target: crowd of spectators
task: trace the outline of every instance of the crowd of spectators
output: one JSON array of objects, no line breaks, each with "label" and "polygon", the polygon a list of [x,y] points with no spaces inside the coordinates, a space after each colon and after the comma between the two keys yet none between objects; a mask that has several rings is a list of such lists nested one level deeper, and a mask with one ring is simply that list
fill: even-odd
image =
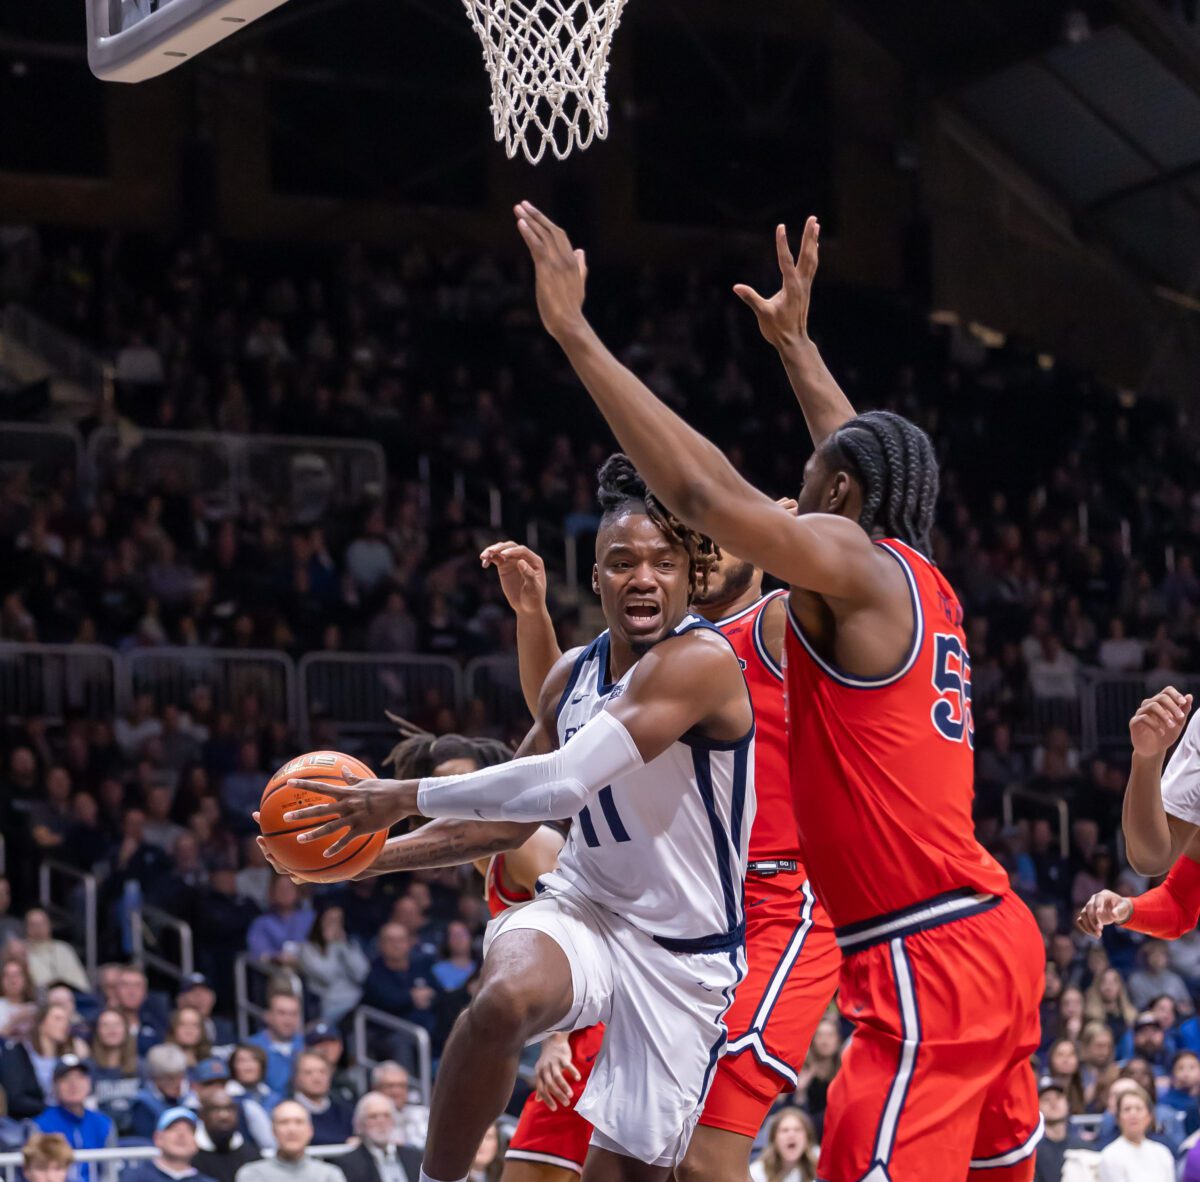
[{"label": "crowd of spectators", "polygon": [[[116,398],[81,423],[373,439],[385,447],[389,484],[306,521],[286,495],[248,494],[232,510],[193,495],[183,470],[111,465],[93,490],[62,470],[43,488],[20,466],[0,474],[0,553],[12,575],[0,612],[0,638],[148,648],[163,644],[434,654],[459,659],[514,650],[515,630],[494,578],[475,561],[481,545],[540,522],[548,539],[594,531],[593,472],[612,444],[536,321],[526,265],[478,253],[269,251],[204,239],[180,247],[129,239],[60,242],[30,231],[8,237],[0,287],[105,353],[116,367]],[[1176,1153],[1200,1127],[1199,935],[1165,947],[1114,927],[1095,945],[1071,933],[1073,911],[1101,886],[1133,895],[1148,885],[1125,867],[1117,824],[1129,753],[1120,745],[1083,749],[1078,705],[1081,668],[1122,674],[1150,693],[1200,661],[1200,495],[1194,491],[1195,430],[1177,407],[1112,390],[1019,342],[985,343],[983,336],[864,295],[818,287],[812,323],[829,363],[856,405],[901,410],[931,431],[943,465],[935,556],[963,597],[971,646],[980,833],[1036,913],[1047,943],[1043,1108],[1056,1146],[1063,1102],[1081,1146],[1125,1142],[1122,1096],[1141,1088],[1155,1132]],[[185,703],[138,697],[121,718],[7,719],[0,820],[7,841],[100,874],[103,948],[130,951],[124,924],[131,887],[193,925],[205,988],[170,1014],[145,1014],[136,970],[114,970],[93,990],[69,944],[54,940],[36,902],[30,859],[0,891],[0,1025],[26,1049],[15,1090],[51,1100],[59,1051],[88,1061],[94,1093],[151,1136],[161,1107],[211,1086],[234,1101],[243,1135],[268,1145],[276,1098],[290,1091],[320,1131],[346,1128],[350,1092],[334,1096],[342,1049],[327,1073],[304,1047],[309,1024],[337,1033],[360,1002],[417,1021],[438,1047],[472,988],[485,912],[470,872],[446,871],[367,881],[305,895],[271,873],[258,854],[249,814],[271,769],[295,753],[297,740],[252,690],[224,703],[201,685]],[[761,488],[793,493],[808,443],[779,366],[727,285],[771,264],[666,273],[592,269],[588,310],[627,363],[715,439]],[[798,1088],[772,1133],[771,1182],[795,1168],[816,1138],[846,1029],[833,1015],[819,1030]],[[272,996],[259,1041],[216,1058],[232,1078],[214,1077],[210,1049],[233,1044],[211,1027],[230,1014],[233,958],[242,949],[307,983],[308,1013],[284,991]],[[434,696],[414,705],[415,721],[435,730],[519,737],[518,722]],[[1045,809],[1002,822],[1001,793],[1012,784],[1069,804],[1066,853]],[[137,1096],[109,1095],[123,1065],[131,1036],[145,1085]],[[579,626],[562,586],[554,608],[566,644]],[[76,997],[66,1041],[48,991]],[[76,1027],[86,995],[99,1011]]]}]

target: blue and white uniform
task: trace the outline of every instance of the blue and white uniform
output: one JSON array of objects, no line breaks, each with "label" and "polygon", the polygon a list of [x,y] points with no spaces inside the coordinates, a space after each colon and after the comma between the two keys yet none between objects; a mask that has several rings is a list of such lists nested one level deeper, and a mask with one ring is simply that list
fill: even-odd
[{"label": "blue and white uniform", "polygon": [[[727,1038],[723,1017],[744,970],[743,883],[754,808],[753,727],[739,740],[725,743],[687,734],[652,761],[602,787],[575,816],[557,871],[542,878],[536,900],[505,912],[488,926],[487,945],[503,931],[537,929],[558,942],[571,964],[575,1004],[560,1029],[571,1030],[606,1022],[606,1038],[576,1110],[595,1127],[592,1144],[650,1163],[674,1166],[686,1149]],[[636,663],[618,682],[609,682],[609,639],[606,631],[579,655],[558,709],[558,738],[562,745],[627,689],[638,670]],[[675,630],[676,634],[714,627],[690,615]]]}]

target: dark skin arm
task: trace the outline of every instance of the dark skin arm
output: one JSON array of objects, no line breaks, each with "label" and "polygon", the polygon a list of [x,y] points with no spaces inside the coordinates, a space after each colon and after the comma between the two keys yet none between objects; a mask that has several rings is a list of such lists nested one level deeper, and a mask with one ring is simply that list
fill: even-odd
[{"label": "dark skin arm", "polygon": [[847,473],[830,474],[829,502],[814,506],[822,511],[795,516],[746,482],[718,449],[667,407],[604,346],[583,315],[586,264],[581,251],[574,251],[564,232],[527,202],[517,207],[518,227],[535,263],[538,309],[547,331],[556,339],[624,449],[647,482],[682,520],[793,587],[793,604],[808,635],[829,658],[854,675],[872,677],[888,674],[906,653],[914,625],[907,584],[899,564],[875,545],[855,520],[854,490]]},{"label": "dark skin arm", "polygon": [[[692,729],[722,742],[741,738],[752,726],[753,715],[740,666],[724,639],[708,631],[694,631],[662,641],[642,657],[624,695],[607,708],[624,725],[645,763],[649,763]],[[417,812],[417,794],[420,782],[387,780],[355,781],[351,776],[344,785],[330,785],[325,790],[334,802],[297,810],[284,816],[290,822],[309,820],[325,822],[297,838],[302,843],[347,830],[325,852],[332,857],[353,838],[384,828]],[[553,736],[560,693],[543,694],[534,730]],[[573,653],[556,668],[573,663]]]}]

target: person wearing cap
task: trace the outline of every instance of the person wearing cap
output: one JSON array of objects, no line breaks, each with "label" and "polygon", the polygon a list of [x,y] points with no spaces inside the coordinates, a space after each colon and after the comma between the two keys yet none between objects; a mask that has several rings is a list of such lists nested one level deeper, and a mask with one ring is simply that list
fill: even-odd
[{"label": "person wearing cap", "polygon": [[337,1166],[346,1175],[346,1182],[419,1182],[422,1151],[409,1147],[396,1145],[393,1138],[397,1117],[395,1104],[382,1091],[367,1092],[358,1102],[354,1112],[354,1131],[360,1141],[359,1146],[350,1153],[336,1159]]},{"label": "person wearing cap", "polygon": [[132,1102],[130,1117],[130,1131],[134,1136],[149,1137],[154,1133],[159,1116],[167,1109],[184,1104],[186,1098],[188,1063],[186,1053],[179,1047],[172,1044],[163,1044],[151,1048],[146,1057],[144,1071],[148,1081]]},{"label": "person wearing cap", "polygon": [[196,1114],[191,1109],[181,1106],[168,1107],[158,1116],[153,1133],[153,1143],[159,1152],[155,1158],[134,1163],[121,1172],[120,1182],[214,1182],[209,1176],[201,1173],[193,1163],[198,1151],[196,1132],[198,1121]]},{"label": "person wearing cap", "polygon": [[313,1126],[308,1110],[295,1100],[281,1100],[272,1113],[272,1124],[277,1146],[274,1158],[249,1163],[238,1170],[235,1182],[345,1182],[345,1176],[336,1166],[308,1155],[307,1150],[313,1139]]},{"label": "person wearing cap", "polygon": [[200,1113],[211,1098],[222,1097],[230,1099],[237,1108],[236,1128],[248,1141],[270,1149],[275,1144],[270,1129],[270,1119],[265,1109],[256,1101],[249,1099],[238,1105],[228,1090],[232,1079],[228,1065],[218,1058],[211,1057],[200,1062],[190,1073],[191,1090],[184,1105]]},{"label": "person wearing cap", "polygon": [[1036,1150],[1034,1182],[1061,1182],[1067,1151],[1082,1146],[1083,1142],[1069,1130],[1069,1103],[1063,1085],[1059,1080],[1047,1075],[1042,1077],[1038,1086],[1039,1104],[1045,1133]]},{"label": "person wearing cap", "polygon": [[194,1161],[196,1168],[218,1182],[233,1182],[240,1167],[261,1157],[260,1148],[240,1125],[244,1116],[237,1102],[221,1087],[207,1094],[199,1109],[200,1123],[196,1132],[199,1150]]},{"label": "person wearing cap", "polygon": [[1125,1061],[1136,1056],[1145,1059],[1153,1068],[1155,1075],[1168,1075],[1170,1061],[1175,1049],[1154,1012],[1147,1010],[1138,1014],[1132,1032],[1127,1032],[1120,1041],[1117,1048],[1117,1060]]},{"label": "person wearing cap", "polygon": [[[63,1055],[55,1066],[53,1074],[55,1102],[47,1107],[33,1120],[40,1132],[61,1134],[75,1150],[97,1149],[115,1145],[117,1140],[114,1123],[107,1115],[86,1107],[93,1087],[87,1062],[74,1055]],[[74,1163],[71,1172],[72,1182],[92,1182],[93,1165],[86,1163]]]},{"label": "person wearing cap", "polygon": [[314,1023],[305,1034],[305,1048],[322,1056],[328,1063],[333,1073],[331,1092],[333,1096],[351,1106],[356,1103],[359,1093],[359,1088],[351,1072],[338,1070],[344,1053],[344,1039],[338,1027],[324,1020]]},{"label": "person wearing cap", "polygon": [[214,1048],[230,1047],[237,1042],[235,1027],[228,1019],[214,1015],[216,993],[205,975],[199,972],[194,972],[183,979],[176,1001],[176,1009],[188,1007],[198,1010],[203,1019],[207,1041]]},{"label": "person wearing cap", "polygon": [[344,1143],[352,1133],[353,1119],[351,1107],[331,1094],[332,1070],[326,1058],[313,1051],[306,1050],[296,1057],[291,1097],[305,1108],[311,1117],[315,1142],[320,1145]]}]

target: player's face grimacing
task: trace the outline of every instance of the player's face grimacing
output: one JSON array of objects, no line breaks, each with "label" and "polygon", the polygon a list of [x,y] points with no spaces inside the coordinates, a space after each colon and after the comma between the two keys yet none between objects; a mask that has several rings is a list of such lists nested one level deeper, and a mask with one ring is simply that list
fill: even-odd
[{"label": "player's face grimacing", "polygon": [[632,512],[604,521],[597,537],[597,560],[593,573],[593,588],[599,596],[609,631],[638,652],[644,652],[668,635],[686,614],[689,600],[689,558],[683,547],[668,540],[651,519],[643,514]]}]

